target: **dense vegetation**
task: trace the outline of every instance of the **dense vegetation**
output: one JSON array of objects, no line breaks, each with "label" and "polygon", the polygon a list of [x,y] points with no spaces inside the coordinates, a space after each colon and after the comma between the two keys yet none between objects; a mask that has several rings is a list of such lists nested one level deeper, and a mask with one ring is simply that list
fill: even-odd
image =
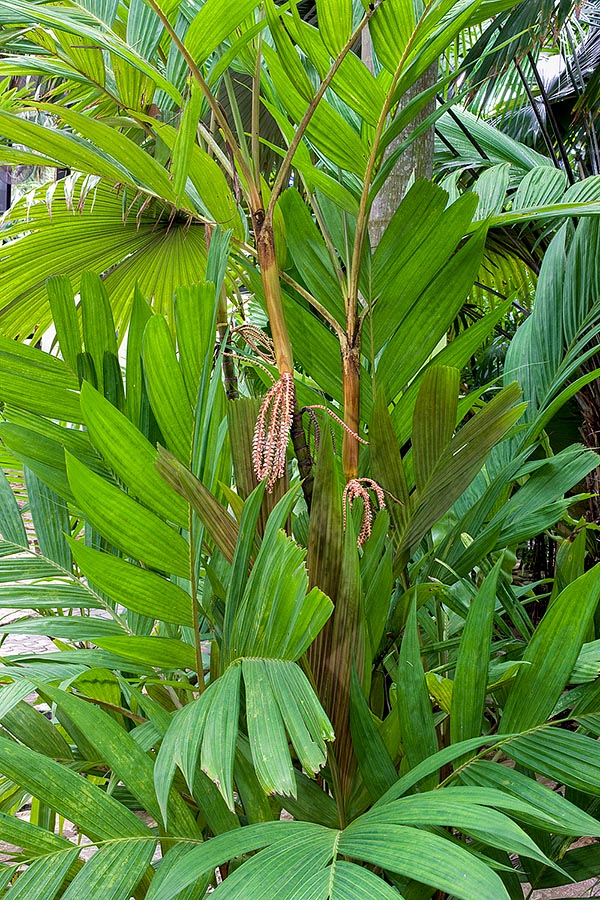
[{"label": "dense vegetation", "polygon": [[[581,881],[600,869],[597,843],[569,849],[579,836],[600,837],[600,636],[596,485],[600,308],[600,190],[597,128],[599,3],[499,0],[323,0],[314,4],[261,0],[0,0],[0,162],[26,179],[34,167],[60,176],[19,196],[2,221],[0,302],[0,606],[9,612],[0,632],[51,638],[52,652],[0,657],[0,838],[7,846],[0,884],[11,899],[199,900],[216,885],[215,896],[248,900],[516,900],[531,888]],[[544,547],[544,579],[530,563],[531,549]],[[81,845],[62,833],[64,818],[77,827]]]}]

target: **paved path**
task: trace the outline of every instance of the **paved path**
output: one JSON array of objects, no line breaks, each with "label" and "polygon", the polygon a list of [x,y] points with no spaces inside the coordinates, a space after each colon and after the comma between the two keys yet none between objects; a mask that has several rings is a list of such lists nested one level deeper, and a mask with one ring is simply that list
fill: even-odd
[{"label": "paved path", "polygon": [[0,656],[8,656],[24,654],[31,655],[35,655],[53,651],[57,649],[50,639],[44,636],[34,635],[32,636],[12,634],[7,635],[0,648]]}]

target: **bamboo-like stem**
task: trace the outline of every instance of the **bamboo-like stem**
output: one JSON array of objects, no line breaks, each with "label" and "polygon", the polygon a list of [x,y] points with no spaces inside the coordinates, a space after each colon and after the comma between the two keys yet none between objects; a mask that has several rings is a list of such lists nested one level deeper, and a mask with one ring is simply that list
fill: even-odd
[{"label": "bamboo-like stem", "polygon": [[253,211],[254,226],[256,239],[257,253],[269,321],[275,352],[277,367],[280,374],[293,374],[293,355],[283,309],[279,270],[275,250],[274,233],[272,224],[265,221],[263,209]]},{"label": "bamboo-like stem", "polygon": [[[342,345],[342,370],[344,401],[344,422],[353,434],[358,434],[360,429],[360,335],[362,322],[358,312],[360,268],[364,244],[368,231],[369,209],[369,193],[375,170],[381,141],[397,85],[405,63],[412,48],[419,30],[419,26],[430,10],[433,0],[430,0],[408,42],[394,74],[376,126],[371,149],[365,171],[364,181],[360,199],[352,258],[349,275],[349,287],[346,305],[346,341]],[[345,430],[342,451],[342,461],[344,473],[348,481],[358,476],[359,445],[357,439]]]},{"label": "bamboo-like stem", "polygon": [[[265,212],[259,190],[259,197],[255,202],[251,202],[251,209],[258,259],[277,366],[280,375],[293,374],[293,354],[283,308],[279,269],[276,256],[272,211],[269,219]],[[260,53],[259,51],[253,82],[252,113],[252,147],[257,152],[259,120],[258,92],[260,76]],[[260,169],[256,159],[254,160],[256,184],[260,186]]]},{"label": "bamboo-like stem", "polygon": [[189,518],[190,552],[190,577],[192,608],[194,639],[194,645],[198,683],[198,693],[202,694],[206,687],[204,680],[204,673],[200,635],[200,618],[197,591],[196,575],[195,568],[194,533],[193,524],[194,514],[190,505]]},{"label": "bamboo-like stem", "polygon": [[[311,101],[295,132],[276,177],[266,211],[259,205],[251,204],[258,258],[279,375],[293,374],[293,354],[282,303],[280,276],[275,253],[273,218],[276,203],[286,183],[295,153],[318,106],[344,59],[383,0],[376,0],[357,27],[336,58]],[[310,457],[301,423],[301,419],[296,403],[294,433],[295,437],[294,444],[300,466],[306,480],[310,472]],[[310,503],[311,485],[306,484],[305,495],[310,491],[306,501]]]},{"label": "bamboo-like stem", "polygon": [[[387,117],[391,108],[394,94],[404,66],[419,30],[417,25],[409,40],[394,74],[376,126],[371,149],[367,163],[357,218],[357,223],[350,274],[350,282],[347,311],[347,321],[357,323],[360,265],[363,247],[368,228],[369,191],[374,174],[381,140],[386,123]],[[430,0],[421,17],[421,22],[428,13],[433,1]]]},{"label": "bamboo-like stem", "polygon": [[[372,5],[338,55],[308,106],[296,130],[276,177],[266,211],[251,204],[257,245],[257,251],[279,374],[293,373],[293,355],[281,299],[281,289],[274,245],[273,218],[276,203],[285,185],[295,153],[318,106],[339,68],[382,1],[378,1]],[[358,327],[349,328],[345,338],[335,329],[344,344],[350,338],[349,346],[343,350],[342,356],[346,361],[346,374],[344,378],[345,409],[349,409],[349,419],[346,423],[354,432],[359,426],[360,379],[359,363],[360,357]],[[345,432],[343,450],[348,458],[348,463],[344,467],[350,479],[358,475],[358,442]],[[385,122],[385,115],[382,121],[382,129]],[[301,455],[305,452],[300,445]]]},{"label": "bamboo-like stem", "polygon": [[346,338],[342,346],[342,372],[344,407],[344,423],[346,427],[343,434],[342,453],[343,472],[347,482],[358,477],[359,451],[359,443],[355,435],[359,434],[360,424],[360,334],[357,330],[351,339]]}]

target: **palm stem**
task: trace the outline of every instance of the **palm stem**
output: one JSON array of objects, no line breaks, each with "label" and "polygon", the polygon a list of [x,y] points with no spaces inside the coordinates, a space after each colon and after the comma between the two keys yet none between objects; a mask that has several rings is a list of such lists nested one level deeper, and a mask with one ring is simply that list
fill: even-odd
[{"label": "palm stem", "polygon": [[198,680],[198,691],[200,695],[205,691],[204,673],[200,633],[200,614],[198,602],[194,542],[194,514],[190,505],[189,518],[190,550],[190,579],[192,607],[195,658],[195,662]]},{"label": "palm stem", "polygon": [[[355,238],[349,276],[349,287],[346,308],[346,342],[342,344],[342,371],[344,398],[344,422],[353,434],[358,434],[360,426],[360,341],[361,321],[358,313],[359,279],[364,243],[368,232],[369,210],[372,199],[370,195],[370,188],[375,172],[381,140],[399,79],[418,32],[418,25],[410,38],[395,71],[376,126],[371,149],[367,163],[357,218]],[[345,430],[342,451],[342,460],[344,472],[347,480],[357,477],[359,451],[358,440]],[[426,16],[431,5],[431,0],[422,15],[420,22]]]},{"label": "palm stem", "polygon": [[357,329],[352,335],[346,337],[342,345],[342,372],[344,407],[344,422],[347,427],[343,432],[342,454],[343,470],[347,482],[358,477],[359,449],[359,443],[355,436],[358,432],[360,427],[360,333]]},{"label": "palm stem", "polygon": [[279,374],[293,374],[293,355],[283,309],[279,270],[276,256],[273,225],[265,220],[262,208],[258,208],[253,214],[258,259],[272,337]]}]

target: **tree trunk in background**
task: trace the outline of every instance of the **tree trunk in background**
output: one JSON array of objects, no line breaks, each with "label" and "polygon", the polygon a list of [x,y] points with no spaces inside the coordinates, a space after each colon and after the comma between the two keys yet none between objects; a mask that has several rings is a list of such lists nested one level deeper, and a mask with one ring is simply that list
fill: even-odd
[{"label": "tree trunk in background", "polygon": [[[369,232],[372,250],[376,248],[388,224],[404,196],[412,178],[431,178],[433,173],[434,145],[434,130],[432,126],[416,138],[406,151],[401,156],[384,186],[375,199],[372,205],[369,224]],[[403,108],[419,94],[436,83],[438,67],[435,62],[408,91],[401,102]],[[385,159],[429,116],[434,112],[436,103],[435,98],[422,110],[408,128],[403,132],[390,144],[385,153]],[[363,31],[362,59],[372,72],[373,64],[371,44],[369,33]]]}]

